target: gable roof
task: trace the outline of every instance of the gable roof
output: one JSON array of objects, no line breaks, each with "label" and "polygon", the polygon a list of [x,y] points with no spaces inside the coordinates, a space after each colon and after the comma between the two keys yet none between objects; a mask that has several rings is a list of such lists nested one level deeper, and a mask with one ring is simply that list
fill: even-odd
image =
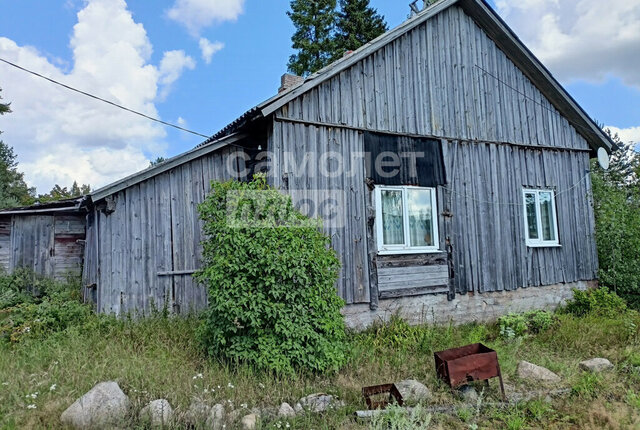
[{"label": "gable roof", "polygon": [[342,58],[309,76],[300,84],[276,95],[253,107],[231,123],[193,149],[152,167],[101,188],[90,195],[94,202],[206,154],[230,145],[246,136],[242,132],[250,123],[269,116],[288,103],[356,64],[393,41],[447,9],[456,5],[462,8],[524,74],[587,141],[594,153],[603,146],[609,153],[616,146],[611,140],[578,104],[490,6],[483,0],[441,0],[422,11],[417,15],[361,47],[348,56]]},{"label": "gable roof", "polygon": [[454,5],[460,6],[508,57],[575,128],[578,133],[584,137],[594,152],[602,146],[609,152],[616,146],[596,123],[579,105],[490,6],[483,0],[441,0],[395,28],[366,44],[348,56],[342,58],[306,78],[303,83],[279,94],[255,106],[210,138],[205,143],[215,140],[239,130],[247,124],[257,119],[266,117],[293,100],[354,65],[409,31],[417,27],[436,15]]}]

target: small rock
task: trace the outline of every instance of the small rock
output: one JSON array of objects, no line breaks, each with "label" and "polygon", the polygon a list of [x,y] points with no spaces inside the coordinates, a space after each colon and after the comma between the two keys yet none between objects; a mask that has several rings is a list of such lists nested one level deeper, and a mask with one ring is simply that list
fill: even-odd
[{"label": "small rock", "polygon": [[289,418],[294,417],[296,416],[296,412],[293,407],[292,407],[287,403],[282,403],[278,411],[278,417]]},{"label": "small rock", "polygon": [[294,410],[298,416],[299,413],[300,414],[304,413],[304,410],[300,402],[299,402],[294,405]]},{"label": "small rock", "polygon": [[553,383],[558,382],[561,380],[558,375],[543,367],[524,361],[520,361],[517,368],[517,375],[522,379],[537,382],[551,382]]},{"label": "small rock", "polygon": [[75,402],[63,412],[60,418],[63,424],[79,429],[94,429],[111,428],[123,424],[130,405],[130,400],[122,391],[117,383],[111,381],[99,383]]},{"label": "small rock", "polygon": [[143,421],[150,422],[153,427],[161,427],[167,425],[173,417],[173,410],[169,402],[165,399],[159,399],[151,402],[140,411],[139,418]]},{"label": "small rock", "polygon": [[211,407],[199,399],[194,399],[185,414],[186,421],[195,426],[200,425],[208,419],[211,409]]},{"label": "small rock", "polygon": [[227,415],[228,422],[233,423],[237,421],[243,413],[246,413],[246,410],[241,409],[237,409],[232,411]]},{"label": "small rock", "polygon": [[258,417],[256,414],[251,414],[244,416],[241,421],[242,425],[242,428],[246,430],[251,430],[256,428]]},{"label": "small rock", "polygon": [[602,358],[594,358],[589,360],[583,361],[579,363],[579,366],[582,370],[591,372],[596,373],[613,369],[613,365],[608,359]]},{"label": "small rock", "polygon": [[320,393],[316,393],[318,394],[313,394],[300,399],[299,403],[302,409],[308,411],[315,413],[321,413],[327,411],[328,409],[341,407],[345,404],[342,402],[337,400],[334,396]]},{"label": "small rock", "polygon": [[222,429],[225,423],[225,410],[223,404],[217,404],[209,409],[207,418],[205,423],[207,428],[210,429],[217,430]]},{"label": "small rock", "polygon": [[409,379],[394,383],[402,396],[404,402],[413,403],[418,403],[426,401],[430,398],[431,394],[429,389],[423,384],[413,379]]},{"label": "small rock", "polygon": [[476,404],[478,400],[478,394],[475,388],[469,385],[464,385],[457,390],[457,393],[464,402],[472,404]]}]

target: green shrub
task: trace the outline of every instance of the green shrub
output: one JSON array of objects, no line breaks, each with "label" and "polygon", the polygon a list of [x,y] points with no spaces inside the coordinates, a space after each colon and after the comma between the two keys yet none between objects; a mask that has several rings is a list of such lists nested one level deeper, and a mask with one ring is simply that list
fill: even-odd
[{"label": "green shrub", "polygon": [[554,318],[553,314],[547,311],[535,310],[520,314],[510,313],[499,318],[498,322],[500,329],[500,336],[507,340],[519,338],[529,334],[535,334],[549,329],[554,324]]},{"label": "green shrub", "polygon": [[619,149],[612,154],[611,165],[607,171],[602,170],[595,161],[592,165],[592,178],[595,222],[595,236],[598,254],[599,266],[598,276],[601,284],[609,288],[625,299],[631,308],[640,310],[640,189],[640,157],[633,144],[624,144],[615,136]]},{"label": "green shrub", "polygon": [[572,300],[568,301],[564,309],[568,313],[578,316],[582,316],[588,314],[592,314],[609,317],[615,317],[627,313],[627,306],[624,300],[615,293],[610,291],[604,287],[595,289],[589,289],[584,291],[578,290],[573,290],[574,295]]},{"label": "green shrub", "polygon": [[84,324],[92,314],[92,307],[81,302],[80,284],[75,280],[70,279],[66,282],[57,282],[51,279],[39,277],[27,270],[18,270],[11,275],[0,276],[0,339],[13,342],[18,342],[26,338],[42,338],[49,334],[62,331],[69,327]]},{"label": "green shrub", "polygon": [[318,223],[307,218],[295,210],[289,197],[266,185],[264,177],[258,176],[252,182],[242,183],[232,181],[212,184],[212,192],[199,207],[206,237],[203,243],[204,266],[194,277],[208,287],[209,304],[199,336],[209,355],[247,363],[279,373],[290,374],[298,370],[326,371],[339,369],[346,361],[344,321],[340,313],[343,303],[336,293],[335,285],[338,275],[340,264],[335,252],[330,248],[330,239],[320,232]]}]

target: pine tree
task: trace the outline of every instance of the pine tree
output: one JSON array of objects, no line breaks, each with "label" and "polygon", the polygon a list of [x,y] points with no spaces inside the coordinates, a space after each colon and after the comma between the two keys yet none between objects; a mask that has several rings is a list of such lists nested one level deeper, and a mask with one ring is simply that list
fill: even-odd
[{"label": "pine tree", "polygon": [[338,15],[336,41],[337,49],[335,59],[341,58],[345,52],[358,49],[363,45],[376,38],[387,31],[388,27],[383,16],[379,15],[377,10],[371,7],[369,0],[340,0],[341,9]]},{"label": "pine tree", "polygon": [[[0,209],[24,205],[32,204],[35,193],[35,188],[29,188],[24,179],[24,174],[17,171],[16,155],[11,147],[7,145],[0,139]],[[0,103],[0,116],[11,112],[9,104]]]},{"label": "pine tree", "polygon": [[336,0],[291,0],[291,11],[287,12],[296,29],[292,38],[293,46],[298,52],[289,58],[288,70],[300,76],[306,76],[317,71],[329,64],[336,55],[336,45],[334,35],[337,16],[336,7]]}]

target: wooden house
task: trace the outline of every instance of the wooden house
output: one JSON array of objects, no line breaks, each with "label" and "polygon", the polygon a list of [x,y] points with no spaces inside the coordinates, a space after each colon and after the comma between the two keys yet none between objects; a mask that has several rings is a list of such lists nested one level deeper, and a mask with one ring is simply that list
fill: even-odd
[{"label": "wooden house", "polygon": [[0,211],[0,268],[8,274],[18,268],[26,268],[41,276],[64,280],[70,276],[80,276],[83,266],[86,215],[86,211],[80,208],[84,198],[76,198],[33,206]]},{"label": "wooden house", "polygon": [[244,179],[256,171],[265,171],[271,184],[290,196],[297,205],[314,207],[343,263],[337,291],[347,304],[344,311],[348,324],[358,328],[397,312],[413,322],[488,319],[506,312],[555,306],[570,295],[572,288],[584,288],[595,279],[598,270],[589,172],[591,159],[601,147],[610,153],[612,142],[483,0],[443,0],[354,52],[305,79],[286,76],[279,94],[251,109],[199,147],[166,162],[95,191],[85,203],[87,214],[83,282],[100,312],[148,312],[154,307],[169,306],[176,314],[206,307],[206,291],[190,277],[200,264],[202,232],[196,206],[205,198],[212,180]]}]

